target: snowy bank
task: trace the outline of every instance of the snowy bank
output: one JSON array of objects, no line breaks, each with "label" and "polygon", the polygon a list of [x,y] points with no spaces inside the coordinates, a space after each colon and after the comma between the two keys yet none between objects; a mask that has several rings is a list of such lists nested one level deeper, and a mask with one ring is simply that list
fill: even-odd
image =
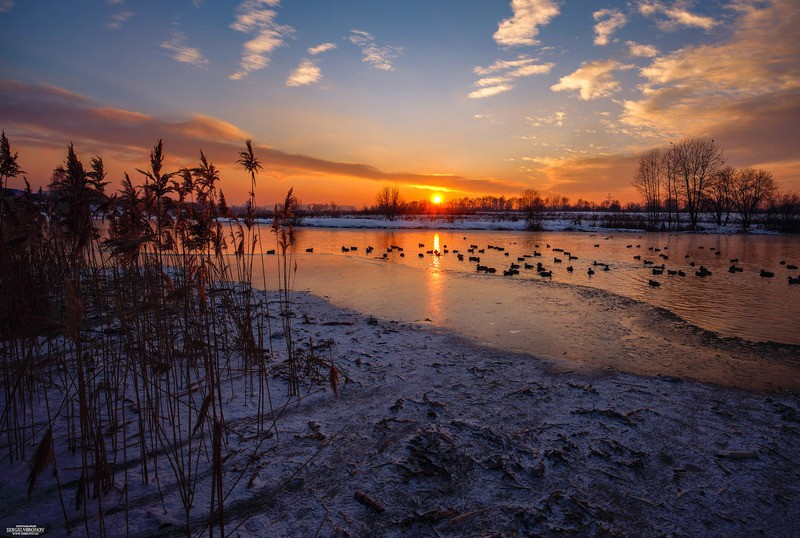
[{"label": "snowy bank", "polygon": [[[499,215],[494,217],[487,215],[461,216],[433,215],[414,215],[402,216],[394,220],[384,218],[351,215],[338,217],[304,217],[299,225],[307,227],[379,229],[425,229],[448,230],[491,230],[522,231],[526,230],[526,222],[514,215]],[[617,213],[591,212],[593,213],[557,213],[544,219],[542,226],[543,231],[623,232],[640,233],[645,231],[644,227],[621,226],[618,222],[630,219],[630,215]],[[702,220],[696,233],[723,234],[741,233],[741,227],[734,218],[729,224],[720,226],[708,218]],[[753,226],[747,233],[762,234],[777,234]],[[269,220],[264,220],[265,225],[269,225]]]},{"label": "snowy bank", "polygon": [[[678,379],[586,370],[484,347],[422,323],[396,323],[336,309],[318,296],[294,294],[294,334],[297,341],[334,342],[329,353],[339,368],[338,398],[327,384],[305,386],[303,398],[286,401],[286,384],[276,375],[270,388],[277,416],[275,432],[266,437],[256,436],[255,403],[243,397],[245,379],[234,377],[222,387],[227,417],[224,472],[226,534],[245,536],[333,536],[594,535],[743,535],[796,536],[800,531],[800,401],[798,394],[753,392]],[[118,488],[107,501],[106,531],[110,537],[126,533],[122,508],[127,503],[131,536],[186,536],[176,487],[166,481],[144,485],[130,477],[126,488]],[[1,486],[0,525],[34,524],[47,529],[46,536],[66,535],[53,477],[45,474],[31,501],[25,501],[26,464],[4,462]],[[205,534],[211,477],[206,454],[198,454],[200,480],[191,534]],[[81,512],[68,507],[77,534],[82,534]],[[119,484],[126,469],[115,468]]]}]

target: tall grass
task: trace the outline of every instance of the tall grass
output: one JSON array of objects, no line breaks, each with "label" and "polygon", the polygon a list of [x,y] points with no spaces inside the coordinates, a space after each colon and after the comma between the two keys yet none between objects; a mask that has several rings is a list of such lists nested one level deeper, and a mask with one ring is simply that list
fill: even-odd
[{"label": "tall grass", "polygon": [[[326,366],[332,386],[339,377],[331,357],[324,361],[313,344],[299,350],[292,333],[292,300],[294,217],[298,205],[291,189],[282,205],[277,206],[271,230],[278,251],[278,326],[273,333],[271,309],[264,294],[253,288],[255,262],[266,275],[260,225],[256,217],[256,176],[261,166],[248,139],[238,162],[252,177],[247,214],[239,220],[229,210],[220,186],[220,173],[201,151],[197,166],[167,172],[161,140],[151,151],[149,168],[138,171],[141,182],[137,184],[126,174],[117,193],[109,194],[102,159],[94,157],[88,170],[70,145],[64,163],[55,169],[48,193],[33,193],[28,186],[21,196],[2,196],[0,203],[0,306],[2,397],[0,463],[28,462],[28,496],[36,496],[38,482],[48,479],[58,493],[67,531],[82,527],[85,535],[120,533],[119,514],[124,514],[124,531],[130,533],[129,495],[136,483],[155,490],[163,507],[167,503],[166,481],[177,486],[187,536],[198,519],[205,519],[209,535],[225,533],[225,502],[242,477],[223,472],[231,431],[226,414],[229,402],[253,403],[256,411],[247,419],[256,433],[255,453],[263,440],[277,435],[277,413],[270,392],[270,376],[286,371],[286,400],[299,395],[301,380]],[[4,133],[0,142],[0,177],[4,189],[22,173]],[[286,347],[280,352],[271,346],[278,329]],[[106,519],[114,513],[113,528]]]}]

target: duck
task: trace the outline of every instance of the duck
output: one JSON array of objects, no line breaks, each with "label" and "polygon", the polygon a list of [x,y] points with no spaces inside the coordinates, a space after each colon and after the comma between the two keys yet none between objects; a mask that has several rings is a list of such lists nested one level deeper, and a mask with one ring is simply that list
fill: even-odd
[{"label": "duck", "polygon": [[790,277],[792,276],[788,277],[788,282],[791,286],[792,285],[800,284],[800,276],[796,277]]},{"label": "duck", "polygon": [[699,277],[703,277],[710,276],[712,273],[705,267],[700,265],[700,269],[694,274]]},{"label": "duck", "polygon": [[661,284],[658,282],[654,280],[650,279],[648,282],[649,286],[654,287],[660,287]]},{"label": "duck", "polygon": [[761,277],[768,278],[774,277],[774,273],[763,269],[761,269],[760,274]]}]

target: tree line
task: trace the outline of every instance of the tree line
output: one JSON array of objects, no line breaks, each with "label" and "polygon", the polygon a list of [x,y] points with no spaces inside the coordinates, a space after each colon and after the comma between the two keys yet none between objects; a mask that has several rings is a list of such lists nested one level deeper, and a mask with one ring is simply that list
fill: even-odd
[{"label": "tree line", "polygon": [[[653,229],[665,228],[670,229],[697,229],[700,213],[710,213],[718,225],[727,225],[732,213],[738,214],[742,228],[746,230],[752,225],[754,216],[762,210],[772,217],[800,208],[800,200],[793,194],[780,194],[778,184],[770,171],[752,167],[735,168],[725,163],[724,153],[713,139],[703,138],[688,138],[668,146],[651,149],[641,155],[632,183],[642,197],[648,228]],[[682,213],[688,221],[681,222]]]},{"label": "tree line", "polygon": [[[454,198],[437,205],[428,200],[405,201],[397,186],[383,185],[375,196],[375,204],[354,213],[383,215],[392,220],[403,214],[410,215],[440,214],[445,215],[471,215],[479,213],[520,213],[524,216],[529,211],[534,199],[536,210],[544,212],[569,211],[641,211],[640,205],[635,203],[624,204],[610,195],[599,203],[580,198],[573,203],[569,197],[559,194],[543,195],[536,189],[526,189],[517,196],[510,197],[487,195],[476,197],[468,197]],[[320,207],[316,204],[307,207],[308,213],[325,215],[330,205],[326,204]],[[315,212],[322,209],[321,213]]]}]

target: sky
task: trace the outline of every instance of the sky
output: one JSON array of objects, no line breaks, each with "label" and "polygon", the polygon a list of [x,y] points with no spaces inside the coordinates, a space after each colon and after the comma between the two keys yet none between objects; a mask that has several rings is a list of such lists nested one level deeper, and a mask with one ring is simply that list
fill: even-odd
[{"label": "sky", "polygon": [[275,203],[293,186],[300,201],[360,206],[373,204],[382,185],[397,185],[406,200],[428,199],[437,192],[447,199],[488,195],[512,197],[527,189],[598,202],[611,196],[624,202],[640,199],[630,183],[641,152],[688,137],[713,137],[731,165],[768,168],[786,191],[800,191],[800,5],[796,0],[568,0],[246,0],[239,2],[203,0],[0,0],[0,123],[33,187],[46,186],[70,143],[87,166],[93,155],[102,156],[113,187],[128,173],[136,183],[154,145],[161,138],[171,169],[195,165],[202,150],[221,171],[223,191],[230,203],[242,203],[250,184],[247,175],[234,163],[249,138],[262,164],[256,195],[260,204]]}]

